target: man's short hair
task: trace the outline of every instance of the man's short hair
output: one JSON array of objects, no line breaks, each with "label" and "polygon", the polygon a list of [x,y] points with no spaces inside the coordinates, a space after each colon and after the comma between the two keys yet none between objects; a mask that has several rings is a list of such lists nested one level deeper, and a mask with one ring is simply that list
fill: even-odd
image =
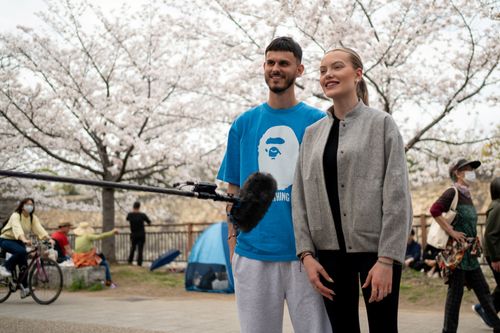
[{"label": "man's short hair", "polygon": [[491,182],[490,187],[491,196],[492,200],[495,200],[500,198],[500,177],[497,177]]},{"label": "man's short hair", "polygon": [[295,57],[298,61],[299,65],[302,60],[302,50],[299,44],[290,37],[278,37],[273,40],[266,48],[265,53],[266,55],[270,51],[292,52]]},{"label": "man's short hair", "polygon": [[139,209],[141,204],[139,203],[141,202],[138,201],[134,202],[133,207],[135,209]]}]

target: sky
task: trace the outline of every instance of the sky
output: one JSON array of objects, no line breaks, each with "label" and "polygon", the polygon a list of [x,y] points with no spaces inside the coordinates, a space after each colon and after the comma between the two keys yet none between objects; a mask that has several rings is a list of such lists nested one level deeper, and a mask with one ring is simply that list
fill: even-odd
[{"label": "sky", "polygon": [[[21,25],[35,27],[40,24],[39,19],[33,13],[44,10],[46,6],[43,0],[0,0],[0,8],[3,8],[0,12],[0,32],[14,32],[17,25]],[[464,129],[479,128],[486,133],[492,132],[496,126],[500,125],[500,106],[495,107],[479,106],[476,110],[465,116],[463,112],[455,112],[461,117],[451,115],[453,126]],[[89,2],[99,5],[105,11],[115,8],[126,2],[133,7],[145,1],[143,0],[103,0],[89,0]],[[410,121],[414,129],[425,126],[430,118],[416,112],[412,114]],[[490,88],[490,93],[499,93],[494,91]],[[395,114],[396,122],[398,116]],[[405,112],[405,117],[409,114]]]}]

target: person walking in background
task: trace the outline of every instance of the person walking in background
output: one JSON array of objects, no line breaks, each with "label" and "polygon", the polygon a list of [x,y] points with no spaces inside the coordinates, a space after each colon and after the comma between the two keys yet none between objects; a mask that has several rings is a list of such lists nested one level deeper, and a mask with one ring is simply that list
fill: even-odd
[{"label": "person walking in background", "polygon": [[[299,146],[306,127],[325,116],[323,112],[295,99],[295,80],[302,75],[304,68],[302,62],[302,48],[290,37],[280,37],[273,40],[265,49],[264,75],[265,81],[269,89],[267,102],[259,105],[240,115],[233,123],[229,132],[227,148],[217,179],[228,183],[228,194],[238,195],[240,187],[251,174],[257,171],[270,173],[276,179],[278,189],[274,199],[266,214],[255,228],[248,232],[238,233],[228,219],[229,238],[228,243],[232,260],[236,296],[241,332],[246,333],[281,333],[285,300],[295,333],[330,333],[330,324],[320,297],[312,288],[295,254],[294,235],[291,214],[291,201],[290,197],[294,171],[299,151]],[[227,205],[227,211],[231,210],[231,205]]]},{"label": "person walking in background", "polygon": [[294,226],[295,230],[297,254],[303,262],[311,284],[323,297],[334,332],[360,333],[359,312],[359,293],[360,279],[367,312],[370,332],[397,332],[399,288],[408,235],[411,228],[412,214],[407,165],[403,140],[395,123],[390,114],[368,107],[368,92],[363,77],[363,65],[358,54],[350,48],[339,48],[325,53],[320,65],[320,83],[325,95],[333,100],[333,106],[328,109],[328,116],[307,129],[302,144],[292,192]]},{"label": "person walking in background", "polygon": [[[35,214],[35,201],[31,198],[25,198],[19,202],[17,207],[0,233],[0,247],[12,255],[4,264],[0,266],[0,275],[7,277],[11,276],[17,264],[21,273],[27,268],[27,253],[26,246],[31,246],[30,233],[32,232],[41,240],[49,240],[53,247],[54,242],[42,225],[39,219]],[[22,282],[21,298],[26,298],[29,294],[27,276]]]},{"label": "person walking in background", "polygon": [[[486,226],[483,243],[483,253],[493,273],[496,284],[496,286],[491,295],[496,313],[500,312],[500,177],[496,177],[490,184],[490,192],[492,201],[486,212]],[[478,314],[486,325],[493,327],[493,324],[488,319],[481,304],[475,304],[473,307],[474,312]]]},{"label": "person walking in background", "polygon": [[68,234],[72,226],[71,222],[63,222],[58,225],[58,230],[52,233],[51,237],[55,242],[55,248],[58,253],[57,263],[61,263],[65,261],[70,260],[73,252],[70,244],[68,238]]},{"label": "person walking in background", "polygon": [[[465,286],[472,289],[476,295],[481,305],[481,315],[494,328],[494,332],[500,332],[500,320],[495,311],[490,295],[489,288],[479,264],[478,258],[471,250],[478,246],[477,241],[477,213],[472,200],[472,196],[469,187],[476,179],[475,170],[481,165],[481,161],[470,161],[462,158],[452,164],[449,171],[450,177],[454,183],[452,187],[445,191],[430,208],[430,212],[433,217],[454,241],[463,245],[467,243],[471,245],[465,252],[461,261],[457,267],[446,273],[448,286],[445,308],[443,333],[456,333],[459,321],[459,312]],[[455,187],[458,191],[458,203],[456,209],[456,216],[452,225],[448,224],[441,215],[449,210],[456,192]]]},{"label": "person walking in background", "polygon": [[128,259],[128,263],[132,264],[134,257],[136,247],[138,252],[137,257],[137,262],[138,266],[142,266],[143,258],[143,250],[145,242],[145,229],[144,222],[151,226],[151,221],[145,213],[140,212],[140,202],[136,201],[133,205],[133,211],[127,214],[126,220],[130,223],[130,229],[131,233],[130,238],[131,244],[130,251]]},{"label": "person walking in background", "polygon": [[97,249],[94,245],[94,241],[111,237],[118,233],[117,228],[110,231],[99,234],[95,234],[94,229],[90,226],[88,222],[81,222],[78,227],[74,231],[75,236],[76,234],[75,247],[72,257],[75,267],[83,267],[100,265],[105,267],[106,280],[105,285],[115,289],[116,285],[113,283],[109,265],[105,257],[102,253],[97,253]]}]

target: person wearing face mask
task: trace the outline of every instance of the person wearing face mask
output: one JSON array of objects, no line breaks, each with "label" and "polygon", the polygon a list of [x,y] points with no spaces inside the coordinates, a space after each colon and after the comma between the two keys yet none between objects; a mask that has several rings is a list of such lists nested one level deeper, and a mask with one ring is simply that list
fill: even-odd
[{"label": "person wearing face mask", "polygon": [[[452,187],[445,191],[430,208],[430,212],[433,217],[448,234],[452,238],[458,242],[464,242],[471,239],[474,243],[477,238],[477,213],[473,203],[469,187],[476,179],[475,170],[481,165],[481,161],[471,161],[461,158],[450,166],[449,175],[454,183]],[[489,288],[481,269],[477,257],[471,250],[476,247],[472,243],[470,247],[465,253],[462,260],[456,268],[450,271],[448,278],[448,287],[445,310],[443,333],[456,332],[458,325],[460,307],[463,294],[464,286],[473,289],[481,306],[481,316],[495,332],[500,332],[500,320],[497,315],[490,297]],[[452,225],[448,224],[441,215],[449,210],[455,195],[455,187],[458,191],[458,202],[456,208],[456,216]]]},{"label": "person wearing face mask", "polygon": [[[9,277],[17,264],[21,271],[27,267],[27,253],[26,246],[32,245],[29,236],[30,232],[34,234],[41,240],[49,240],[53,246],[53,242],[47,232],[43,227],[38,217],[34,214],[35,210],[35,201],[31,198],[24,198],[19,204],[10,217],[8,221],[2,229],[0,235],[0,247],[12,255],[5,263],[5,265],[0,266],[0,276]],[[26,280],[21,282],[25,290],[21,290],[21,297],[23,298],[29,295]]]}]

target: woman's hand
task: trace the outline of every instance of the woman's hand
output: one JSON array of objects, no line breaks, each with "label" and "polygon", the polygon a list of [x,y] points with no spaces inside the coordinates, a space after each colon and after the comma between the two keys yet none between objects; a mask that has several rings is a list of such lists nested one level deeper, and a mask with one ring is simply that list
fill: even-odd
[{"label": "woman's hand", "polygon": [[452,230],[450,234],[449,235],[455,240],[459,242],[464,242],[466,241],[466,237],[465,233]]},{"label": "woman's hand", "polygon": [[31,239],[29,239],[21,235],[21,237],[19,238],[25,245],[26,246],[31,246],[32,244],[32,243]]},{"label": "woman's hand", "polygon": [[382,263],[378,260],[369,272],[365,282],[361,288],[368,288],[371,284],[371,294],[369,300],[369,304],[375,301],[378,302],[382,300],[389,295],[392,291],[392,277],[393,273],[392,266],[392,259],[390,263],[385,261]]},{"label": "woman's hand", "polygon": [[307,272],[308,278],[314,289],[320,293],[323,296],[333,301],[333,295],[336,295],[332,290],[328,288],[322,283],[320,279],[320,275],[329,282],[333,282],[333,281],[321,264],[311,255],[307,255],[307,256],[303,258],[303,264]]}]

